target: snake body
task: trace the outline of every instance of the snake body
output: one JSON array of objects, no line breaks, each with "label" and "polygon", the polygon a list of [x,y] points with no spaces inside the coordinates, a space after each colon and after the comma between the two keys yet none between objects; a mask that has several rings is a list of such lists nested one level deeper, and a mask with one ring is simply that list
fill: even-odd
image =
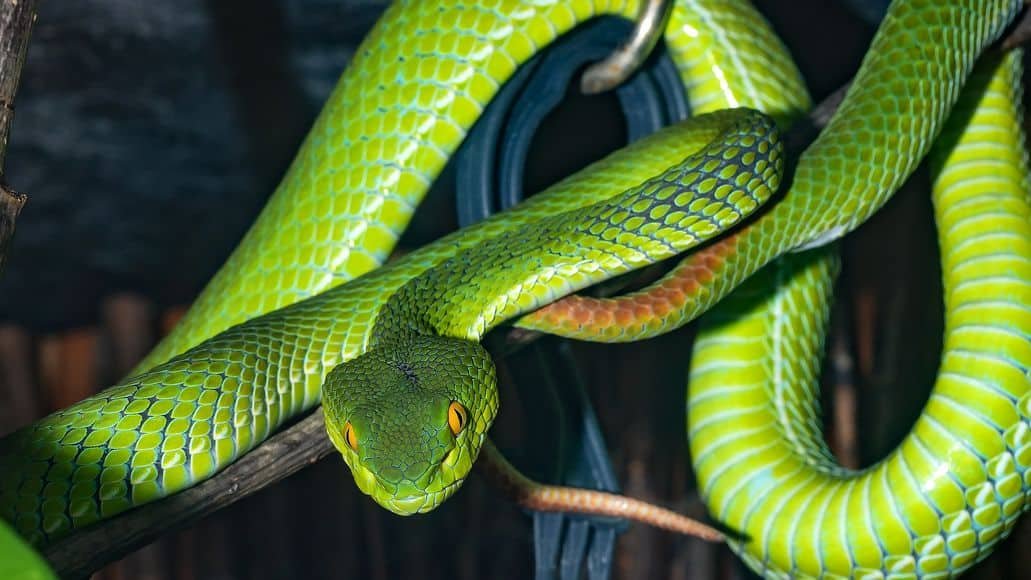
[{"label": "snake body", "polygon": [[[36,545],[204,480],[325,396],[327,428],[361,488],[386,507],[405,514],[430,509],[456,490],[473,462],[496,410],[492,363],[475,340],[492,327],[596,281],[686,251],[741,221],[778,187],[780,156],[773,124],[749,110],[707,115],[634,144],[517,207],[379,268],[424,193],[484,106],[517,66],[577,23],[605,12],[633,17],[636,3],[578,2],[415,2],[392,5],[357,54],[279,188],[255,225],[181,325],[126,381],[0,441],[0,514]],[[811,387],[833,261],[806,253],[766,270],[714,316],[695,356],[690,424],[700,483],[715,516],[748,536],[736,547],[753,567],[767,574],[958,573],[1004,534],[1024,505],[1024,455],[1027,328],[1003,325],[971,329],[958,322],[950,340],[997,345],[1003,354],[985,355],[961,343],[945,360],[974,380],[952,379],[958,391],[933,400],[905,450],[861,477],[832,466],[813,437]],[[611,301],[568,300],[518,320],[522,326],[593,340],[628,340],[674,329],[703,312],[775,257],[838,238],[873,213],[911,172],[935,140],[978,57],[1021,7],[1018,0],[931,2],[917,0],[892,7],[838,115],[799,161],[785,196],[739,231],[697,251],[652,288]],[[786,124],[810,104],[786,52],[760,17],[743,2],[681,1],[674,8],[666,38],[695,112],[747,104]],[[962,298],[1000,281],[999,311],[1021,322],[1031,298],[1016,275],[1026,264],[971,234],[968,223],[942,238],[959,248],[947,308],[960,320],[978,310]],[[987,202],[951,199],[951,172],[942,170],[938,182],[943,225]],[[986,213],[971,223],[1028,222],[1023,189],[1003,212]],[[903,460],[897,493],[888,499],[867,483]],[[1023,187],[1023,143],[1010,130],[1011,170]],[[954,411],[957,431],[934,430],[936,405]],[[932,481],[966,485],[966,493],[924,495]],[[930,445],[963,463],[928,469]],[[761,454],[743,446],[776,436],[783,446]],[[820,505],[826,517],[810,519],[788,510]],[[1029,232],[1017,228],[1004,239],[1027,245]],[[785,330],[753,345],[755,333],[772,327]],[[962,260],[978,247],[987,253],[972,266]],[[747,298],[759,288],[773,287],[766,301]],[[991,264],[1006,273],[977,278]],[[1014,80],[1012,59],[1000,75]]]}]

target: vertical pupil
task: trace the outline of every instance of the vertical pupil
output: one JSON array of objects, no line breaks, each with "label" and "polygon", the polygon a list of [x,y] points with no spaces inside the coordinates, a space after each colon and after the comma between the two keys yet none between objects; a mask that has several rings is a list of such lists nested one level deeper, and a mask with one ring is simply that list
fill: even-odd
[{"label": "vertical pupil", "polygon": [[449,412],[449,422],[452,429],[456,434],[463,429],[466,421],[465,409],[458,402],[454,402],[450,405]]},{"label": "vertical pupil", "polygon": [[351,448],[356,450],[357,446],[356,438],[354,434],[352,425],[348,422],[345,427],[345,431],[344,433],[346,442]]}]

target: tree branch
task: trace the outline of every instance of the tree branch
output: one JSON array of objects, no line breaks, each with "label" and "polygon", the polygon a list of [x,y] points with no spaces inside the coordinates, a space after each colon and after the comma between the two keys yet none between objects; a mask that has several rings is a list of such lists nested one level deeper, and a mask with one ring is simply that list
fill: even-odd
[{"label": "tree branch", "polygon": [[14,114],[14,101],[27,51],[31,28],[36,18],[36,0],[0,0],[0,271],[2,271],[10,241],[14,233],[16,219],[28,197],[9,188],[4,178],[4,164],[11,124]]}]

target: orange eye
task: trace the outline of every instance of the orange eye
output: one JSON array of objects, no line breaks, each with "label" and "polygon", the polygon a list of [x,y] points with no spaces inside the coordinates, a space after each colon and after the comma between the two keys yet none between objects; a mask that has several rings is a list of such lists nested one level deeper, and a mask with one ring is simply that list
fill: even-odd
[{"label": "orange eye", "polygon": [[454,435],[458,435],[465,427],[468,419],[467,411],[463,405],[462,405],[456,401],[450,404],[448,411],[448,423],[451,430]]},{"label": "orange eye", "polygon": [[345,424],[344,431],[344,438],[349,447],[353,450],[358,452],[358,442],[357,437],[353,428],[349,421]]}]

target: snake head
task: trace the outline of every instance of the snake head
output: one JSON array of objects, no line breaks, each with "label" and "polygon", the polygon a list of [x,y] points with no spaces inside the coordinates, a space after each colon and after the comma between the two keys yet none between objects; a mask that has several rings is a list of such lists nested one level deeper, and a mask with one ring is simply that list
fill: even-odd
[{"label": "snake head", "polygon": [[385,508],[401,516],[427,512],[439,505],[456,491],[468,474],[497,411],[498,398],[494,365],[487,351],[474,341],[432,336],[421,336],[383,345],[379,345],[331,370],[323,384],[323,403],[328,435],[349,467],[359,488]]}]

